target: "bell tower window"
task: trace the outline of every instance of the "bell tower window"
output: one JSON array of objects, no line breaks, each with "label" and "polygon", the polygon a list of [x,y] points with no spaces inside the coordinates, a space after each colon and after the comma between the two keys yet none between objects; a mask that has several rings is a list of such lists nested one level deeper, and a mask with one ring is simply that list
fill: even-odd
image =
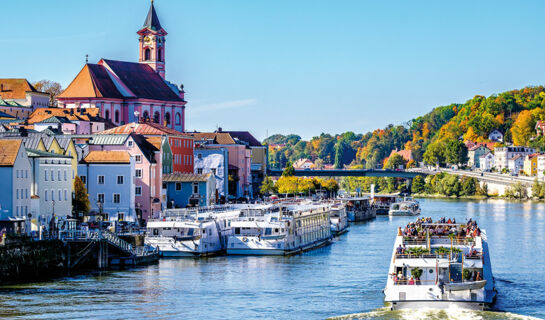
[{"label": "bell tower window", "polygon": [[162,49],[159,48],[158,51],[157,56],[158,54],[157,60],[161,62],[162,60],[163,62],[162,53]]},{"label": "bell tower window", "polygon": [[147,61],[151,60],[151,50],[148,48],[146,48],[144,52],[144,60]]}]

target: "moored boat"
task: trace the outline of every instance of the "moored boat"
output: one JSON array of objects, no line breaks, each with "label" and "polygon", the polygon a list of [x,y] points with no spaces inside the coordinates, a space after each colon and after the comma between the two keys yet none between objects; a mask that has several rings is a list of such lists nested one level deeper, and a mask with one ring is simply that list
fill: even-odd
[{"label": "moored boat", "polygon": [[361,196],[363,197],[341,198],[342,203],[346,206],[346,210],[348,218],[348,221],[353,222],[363,221],[371,219],[376,217],[376,213],[375,209],[371,204],[371,198],[366,196]]},{"label": "moored boat", "polygon": [[390,207],[388,214],[391,216],[415,216],[420,214],[421,210],[419,203],[411,198],[406,198],[402,201],[393,203]]},{"label": "moored boat", "polygon": [[349,231],[349,226],[348,217],[346,211],[346,206],[341,203],[334,203],[330,208],[330,212],[331,232],[333,236],[338,236],[345,233]]}]

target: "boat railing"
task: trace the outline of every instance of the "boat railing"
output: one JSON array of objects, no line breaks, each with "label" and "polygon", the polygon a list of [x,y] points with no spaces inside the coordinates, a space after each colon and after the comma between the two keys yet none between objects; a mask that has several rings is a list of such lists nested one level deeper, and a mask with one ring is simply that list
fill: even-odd
[{"label": "boat railing", "polygon": [[412,279],[414,280],[406,279],[394,279],[394,285],[433,285],[437,284],[436,280],[420,280]]},{"label": "boat railing", "polygon": [[[404,253],[396,254],[395,257],[397,259],[424,259],[428,258],[435,259],[450,259],[450,253],[445,254],[425,253],[420,254]],[[452,255],[452,259],[456,260],[458,256],[456,253]]]}]

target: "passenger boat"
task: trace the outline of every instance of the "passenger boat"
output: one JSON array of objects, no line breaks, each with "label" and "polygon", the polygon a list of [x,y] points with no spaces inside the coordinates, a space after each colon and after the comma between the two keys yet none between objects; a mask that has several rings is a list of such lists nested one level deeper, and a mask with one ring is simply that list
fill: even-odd
[{"label": "passenger boat", "polygon": [[419,203],[411,198],[406,197],[403,201],[393,203],[390,208],[389,213],[390,216],[415,216],[420,214],[421,210]]},{"label": "passenger boat", "polygon": [[331,244],[330,213],[329,206],[321,204],[317,205],[313,204],[301,205],[302,204],[288,205],[284,204],[275,208],[243,210],[239,218],[230,222],[232,232],[228,238],[227,255],[289,255]]},{"label": "passenger boat", "polygon": [[348,217],[346,211],[346,206],[341,203],[335,203],[331,206],[330,211],[331,233],[334,236],[338,236],[345,233],[349,231],[349,226]]},{"label": "passenger boat", "polygon": [[180,209],[165,211],[161,219],[151,220],[147,222],[147,230],[144,243],[158,249],[161,255],[165,257],[194,257],[215,255],[225,252],[227,238],[231,231],[229,225],[229,221],[239,216],[241,210],[225,207],[214,207],[216,208],[192,209]]},{"label": "passenger boat", "polygon": [[428,218],[419,220],[413,226],[416,231],[407,236],[406,232],[399,230],[394,245],[387,283],[384,292],[386,301],[392,310],[423,308],[445,309],[453,306],[463,309],[480,310],[487,309],[495,300],[497,294],[492,270],[486,232],[476,228],[476,224],[471,221],[467,224],[439,223],[431,223]]},{"label": "passenger boat", "polygon": [[388,215],[391,205],[397,201],[398,194],[372,194],[371,199],[372,197],[372,205],[375,210],[377,216],[378,215]]},{"label": "passenger boat", "polygon": [[346,208],[347,215],[350,222],[355,222],[368,220],[376,217],[376,213],[375,209],[371,204],[371,198],[366,196],[361,197],[343,198],[341,201],[345,204]]}]

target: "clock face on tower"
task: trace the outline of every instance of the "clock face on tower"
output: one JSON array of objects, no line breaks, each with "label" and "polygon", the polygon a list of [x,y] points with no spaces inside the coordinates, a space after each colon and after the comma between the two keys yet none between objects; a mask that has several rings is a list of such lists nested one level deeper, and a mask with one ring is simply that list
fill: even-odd
[{"label": "clock face on tower", "polygon": [[151,38],[149,36],[145,36],[144,39],[144,43],[148,44],[151,43]]}]

